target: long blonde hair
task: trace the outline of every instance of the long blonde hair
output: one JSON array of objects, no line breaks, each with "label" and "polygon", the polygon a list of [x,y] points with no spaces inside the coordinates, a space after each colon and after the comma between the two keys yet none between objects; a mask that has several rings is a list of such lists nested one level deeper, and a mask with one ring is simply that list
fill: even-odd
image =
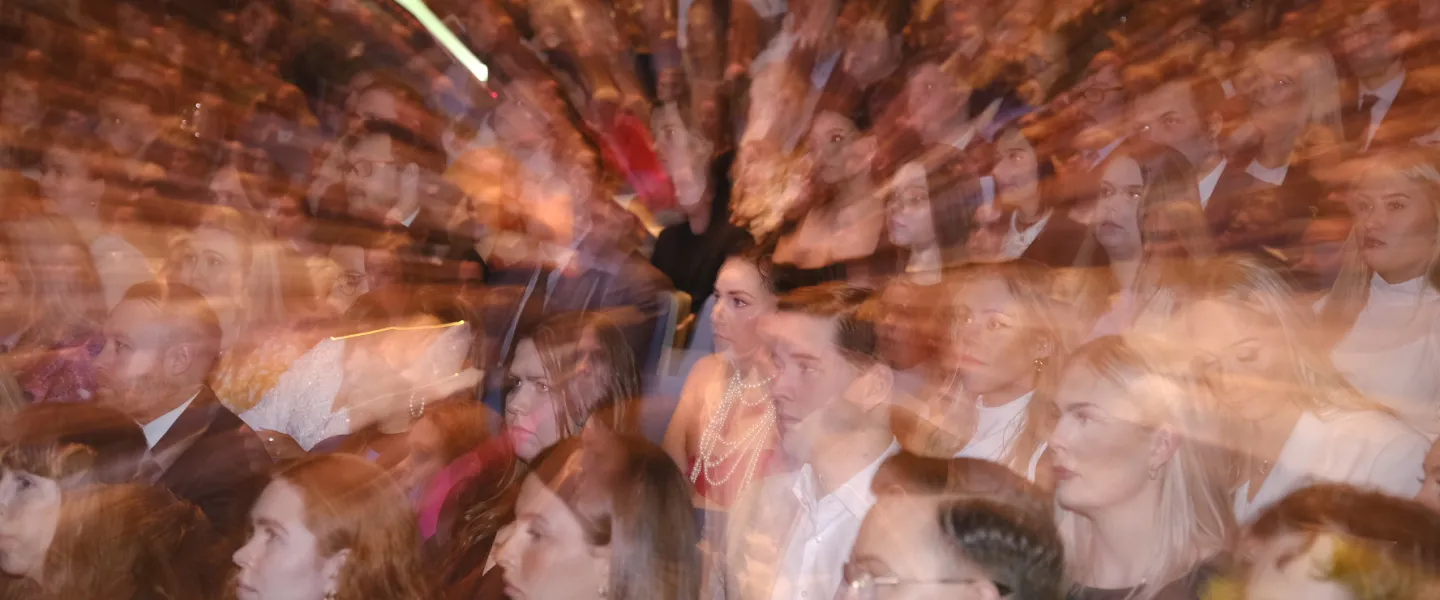
[{"label": "long blonde hair", "polygon": [[[1169,583],[1185,576],[1205,561],[1227,549],[1236,529],[1231,507],[1226,454],[1221,446],[1213,393],[1195,371],[1188,355],[1141,338],[1106,336],[1084,345],[1070,358],[1066,373],[1082,368],[1126,391],[1124,396],[1142,415],[1143,427],[1173,427],[1180,438],[1175,453],[1156,473],[1160,490],[1157,520],[1159,536],[1157,540],[1131,540],[1136,544],[1147,544],[1153,549],[1143,583],[1130,596],[1138,600],[1150,600]],[[1072,571],[1078,575],[1089,570],[1086,551],[1094,534],[1092,522],[1082,516],[1057,505],[1057,521]]]},{"label": "long blonde hair", "polygon": [[1295,301],[1296,293],[1280,274],[1253,258],[1241,256],[1231,256],[1210,261],[1197,271],[1179,296],[1182,306],[1205,300],[1213,300],[1251,312],[1261,319],[1276,324],[1284,337],[1291,370],[1289,380],[1278,383],[1301,409],[1323,416],[1338,410],[1390,410],[1362,396],[1337,370],[1326,353],[1322,352],[1315,339],[1316,321],[1309,311],[1298,306]]},{"label": "long blonde hair", "polygon": [[[1332,290],[1320,311],[1320,321],[1328,338],[1329,348],[1339,343],[1349,332],[1359,314],[1368,302],[1370,284],[1375,272],[1363,261],[1360,236],[1353,227],[1342,248],[1342,266]],[[1430,151],[1418,148],[1402,148],[1396,147],[1379,152],[1357,163],[1359,167],[1356,171],[1359,177],[1401,178],[1415,185],[1425,192],[1425,199],[1434,206],[1436,217],[1435,227],[1440,231],[1440,169],[1436,169],[1439,163]],[[1438,237],[1425,272],[1426,282],[1432,290],[1440,290],[1440,239]]]},{"label": "long blonde hair", "polygon": [[1275,65],[1295,72],[1297,83],[1303,89],[1304,105],[1301,111],[1306,117],[1304,129],[1296,139],[1295,152],[1302,161],[1313,161],[1318,157],[1333,158],[1338,156],[1339,146],[1344,139],[1341,116],[1340,86],[1334,61],[1329,52],[1316,44],[1298,39],[1288,38],[1274,41],[1251,57],[1251,68],[1261,68],[1265,65]]}]

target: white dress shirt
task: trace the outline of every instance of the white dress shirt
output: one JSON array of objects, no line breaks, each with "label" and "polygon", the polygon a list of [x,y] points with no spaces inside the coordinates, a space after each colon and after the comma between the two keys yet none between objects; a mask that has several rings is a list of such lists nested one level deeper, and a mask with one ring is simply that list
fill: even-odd
[{"label": "white dress shirt", "polygon": [[188,400],[178,407],[143,425],[142,430],[147,442],[147,448],[153,449],[165,435],[188,407],[193,403],[194,399],[198,396],[198,392]]},{"label": "white dress shirt", "polygon": [[1351,329],[1332,351],[1332,361],[1349,382],[1368,397],[1395,410],[1406,423],[1433,439],[1440,437],[1440,357],[1440,294],[1422,277],[1392,285],[1376,274],[1371,281],[1368,299]]},{"label": "white dress shirt", "polygon": [[1199,189],[1200,202],[1203,209],[1208,207],[1208,203],[1215,189],[1222,174],[1228,163],[1228,159],[1222,159],[1218,165],[1202,178],[1198,181]]},{"label": "white dress shirt", "polygon": [[801,510],[784,542],[780,568],[771,597],[775,600],[832,600],[843,582],[843,568],[849,557],[865,515],[876,501],[871,484],[880,466],[887,458],[900,450],[899,443],[893,441],[882,455],[840,487],[821,497],[817,497],[818,480],[810,465],[806,464],[793,477],[791,489]]},{"label": "white dress shirt", "polygon": [[1042,231],[1052,216],[1053,211],[1048,212],[1040,219],[1022,230],[1018,229],[1018,210],[1011,214],[1009,227],[1002,241],[1001,254],[1005,259],[1015,259],[1021,257]]},{"label": "white dress shirt", "polygon": [[1422,464],[1430,446],[1429,440],[1390,415],[1377,411],[1339,411],[1326,417],[1307,412],[1302,414],[1280,454],[1253,501],[1249,500],[1249,481],[1235,492],[1234,511],[1237,521],[1243,524],[1254,520],[1267,507],[1281,500],[1294,491],[1318,482],[1343,483],[1376,490],[1404,498],[1411,498],[1419,491],[1423,475]]},{"label": "white dress shirt", "polygon": [[722,553],[711,558],[721,560],[711,566],[707,593],[702,596],[707,599],[752,600],[767,598],[778,600],[833,600],[843,581],[843,571],[865,515],[877,500],[870,488],[876,473],[886,459],[900,451],[899,443],[892,440],[887,449],[871,464],[830,493],[820,497],[813,469],[807,464],[797,471],[774,475],[751,486],[731,510]]},{"label": "white dress shirt", "polygon": [[1363,107],[1363,98],[1367,95],[1376,96],[1376,101],[1370,111],[1370,123],[1366,131],[1362,150],[1368,150],[1380,126],[1389,110],[1393,105],[1405,81],[1405,74],[1403,69],[1400,74],[1388,81],[1377,89],[1372,90],[1360,85],[1360,94],[1357,100],[1357,108]]}]

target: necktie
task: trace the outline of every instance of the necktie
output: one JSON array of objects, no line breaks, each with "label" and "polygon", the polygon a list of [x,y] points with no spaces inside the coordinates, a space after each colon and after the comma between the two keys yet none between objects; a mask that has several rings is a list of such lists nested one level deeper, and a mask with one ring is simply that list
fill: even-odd
[{"label": "necktie", "polygon": [[1366,145],[1370,130],[1372,115],[1372,110],[1379,100],[1377,94],[1365,93],[1361,95],[1361,101],[1359,109],[1354,115],[1345,121],[1345,133],[1349,141]]}]

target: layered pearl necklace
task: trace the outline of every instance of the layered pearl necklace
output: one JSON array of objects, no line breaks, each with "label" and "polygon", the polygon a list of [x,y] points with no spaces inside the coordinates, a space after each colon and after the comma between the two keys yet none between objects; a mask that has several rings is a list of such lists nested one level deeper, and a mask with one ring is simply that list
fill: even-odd
[{"label": "layered pearl necklace", "polygon": [[[758,465],[768,433],[773,428],[776,418],[776,409],[767,392],[759,394],[753,399],[746,398],[746,391],[767,387],[773,377],[751,384],[744,383],[738,369],[734,369],[720,403],[712,414],[701,437],[698,457],[690,475],[691,484],[697,483],[702,475],[711,487],[724,486],[739,469],[742,463],[746,463],[744,474],[738,489],[742,489],[750,482]],[[725,438],[724,432],[737,401],[743,408],[752,408],[763,404],[765,408],[761,417],[733,442]],[[721,468],[729,461],[729,469]]]}]

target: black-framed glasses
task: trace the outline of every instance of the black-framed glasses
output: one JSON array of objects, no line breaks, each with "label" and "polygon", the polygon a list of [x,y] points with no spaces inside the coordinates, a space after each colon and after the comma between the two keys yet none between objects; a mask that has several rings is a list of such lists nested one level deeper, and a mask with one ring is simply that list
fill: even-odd
[{"label": "black-framed glasses", "polygon": [[[876,576],[848,562],[844,568],[844,580],[841,597],[856,600],[876,600],[884,589],[890,589],[903,586],[955,586],[976,584],[987,580],[976,578],[930,579],[908,579],[891,576]],[[1008,586],[992,581],[1000,597],[1007,597],[1012,593]]]},{"label": "black-framed glasses", "polygon": [[1124,90],[1123,86],[1104,87],[1096,86],[1092,86],[1082,90],[1081,95],[1086,101],[1097,104],[1104,101],[1109,94],[1121,92]]}]

